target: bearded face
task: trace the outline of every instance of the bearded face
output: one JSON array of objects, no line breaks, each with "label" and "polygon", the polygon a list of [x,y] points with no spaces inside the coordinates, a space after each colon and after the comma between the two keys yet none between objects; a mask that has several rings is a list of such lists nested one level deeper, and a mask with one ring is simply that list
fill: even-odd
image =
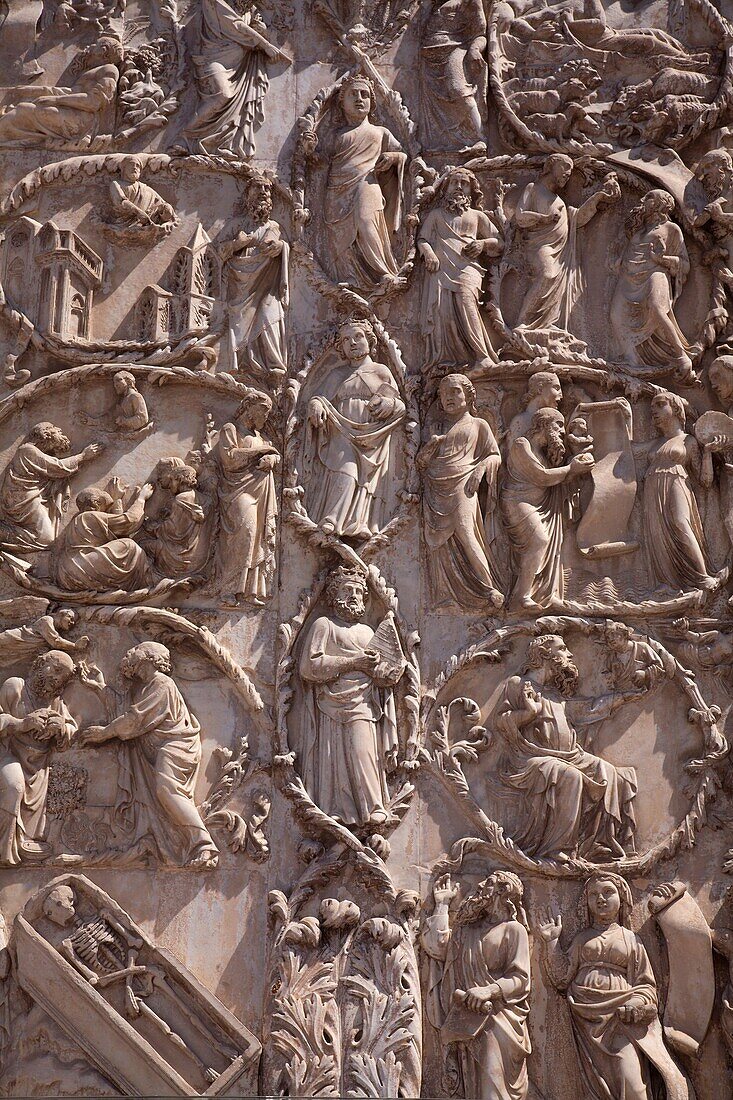
[{"label": "bearded face", "polygon": [[544,450],[549,463],[553,466],[559,465],[563,460],[565,453],[564,429],[562,425],[558,423],[557,425],[551,425],[546,428],[545,433],[545,437]]},{"label": "bearded face", "polygon": [[257,224],[261,224],[269,220],[271,216],[273,208],[272,196],[269,189],[264,187],[260,188],[252,187],[247,196],[246,208],[253,221]]},{"label": "bearded face", "polygon": [[365,612],[364,590],[359,587],[343,584],[333,598],[332,607],[335,613],[345,621],[350,623],[360,621]]},{"label": "bearded face", "polygon": [[545,659],[545,666],[549,672],[549,684],[564,697],[570,697],[576,694],[579,684],[579,669],[568,655],[561,653],[548,655]]},{"label": "bearded face", "polygon": [[497,910],[500,901],[494,885],[490,884],[477,890],[461,902],[456,913],[456,923],[461,924],[472,924],[485,919],[496,919],[498,915]]},{"label": "bearded face", "polygon": [[444,201],[445,208],[452,213],[461,213],[470,208],[470,196],[463,188],[461,182],[457,181],[449,184],[446,190]]}]

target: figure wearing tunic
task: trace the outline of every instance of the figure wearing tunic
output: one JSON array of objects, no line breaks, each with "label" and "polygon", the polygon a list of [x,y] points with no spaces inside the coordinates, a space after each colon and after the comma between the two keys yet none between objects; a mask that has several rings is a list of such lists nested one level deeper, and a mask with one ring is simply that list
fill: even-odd
[{"label": "figure wearing tunic", "polygon": [[243,436],[233,423],[222,426],[215,454],[218,470],[219,528],[217,550],[217,578],[223,591],[263,600],[268,594],[268,585],[274,569],[277,507],[274,475],[271,469],[261,469],[258,465],[264,454],[278,454],[271,444],[263,451],[262,444],[266,442],[257,431]]},{"label": "figure wearing tunic", "polygon": [[[590,928],[576,937],[570,952],[567,996],[583,1077],[591,1100],[651,1100],[652,1093],[649,1076],[649,1062],[657,1069],[664,1081],[666,1100],[689,1100],[688,1083],[666,1050],[657,1013],[657,994],[655,978],[645,949],[641,941],[630,929],[613,924],[604,929]],[[654,1007],[655,1016],[651,1023],[624,1023],[617,1012],[632,999]]]},{"label": "figure wearing tunic", "polygon": [[[329,252],[338,280],[369,288],[378,284],[385,275],[396,275],[398,270],[391,246],[391,234],[399,229],[401,221],[401,196],[404,159],[400,146],[389,130],[373,124],[367,119],[340,133],[335,142],[326,186],[324,218],[329,247]],[[384,152],[400,153],[402,158],[398,170],[378,174],[383,183],[377,181],[376,165]]]},{"label": "figure wearing tunic", "polygon": [[396,714],[393,693],[389,688],[382,689],[363,671],[353,671],[332,675],[330,658],[359,657],[368,647],[375,631],[365,623],[348,623],[321,615],[313,624],[304,641],[299,668],[305,691],[302,746],[298,754],[303,782],[313,801],[325,812],[348,826],[366,825],[374,814],[386,815],[389,798],[385,773],[387,759],[397,751]]},{"label": "figure wearing tunic", "polygon": [[426,274],[422,310],[423,324],[428,343],[429,364],[450,362],[473,364],[487,359],[497,363],[498,358],[480,312],[479,303],[485,268],[479,260],[469,258],[463,251],[466,245],[480,239],[499,239],[493,224],[484,213],[471,210],[455,213],[436,207],[428,215],[420,230],[419,240],[428,243],[441,263],[438,272]]},{"label": "figure wearing tunic", "polygon": [[50,711],[62,717],[68,741],[77,732],[77,726],[66,705],[60,697],[42,706],[32,700],[23,678],[11,676],[0,688],[0,864],[16,865],[21,862],[24,839],[42,844],[46,834],[46,806],[50,764],[53,751],[53,742],[42,740],[33,732],[9,733],[5,714],[20,720],[39,710]]},{"label": "figure wearing tunic", "polygon": [[[647,365],[675,363],[692,348],[679,326],[673,311],[674,304],[689,269],[689,260],[682,231],[670,221],[653,229],[636,233],[627,244],[620,263],[620,273],[611,304],[611,321],[622,345],[633,346],[639,361]],[[660,263],[660,256],[670,256],[679,259],[678,273],[674,278]],[[660,322],[663,318],[672,329],[677,341],[672,343]]]},{"label": "figure wearing tunic", "polygon": [[144,545],[153,558],[158,571],[165,577],[180,577],[201,572],[208,558],[210,529],[207,513],[197,498],[197,493],[193,489],[177,493],[172,500],[168,514],[157,525],[154,538]]},{"label": "figure wearing tunic", "polygon": [[106,727],[107,736],[123,741],[119,753],[118,803],[115,809],[115,821],[131,839],[131,846],[142,846],[152,841],[163,862],[183,865],[201,856],[204,851],[216,852],[216,847],[195,805],[195,790],[202,754],[199,722],[189,710],[176,684],[170,676],[157,670],[148,683],[137,683],[133,689],[131,707]]},{"label": "figure wearing tunic", "polygon": [[115,65],[105,64],[81,72],[72,87],[39,87],[33,89],[34,97],[32,101],[21,101],[0,110],[0,144],[32,145],[45,138],[69,142],[82,137],[93,137],[98,133],[100,116],[107,106],[112,103],[116,93],[119,73]]},{"label": "figure wearing tunic", "polygon": [[448,139],[450,145],[457,148],[470,146],[482,140],[482,131],[472,124],[474,116],[466,101],[476,100],[479,89],[470,77],[467,67],[468,53],[477,41],[485,45],[486,19],[481,0],[442,0],[434,5],[426,27],[421,46],[424,123],[430,136],[431,148],[438,147]]},{"label": "figure wearing tunic", "polygon": [[643,490],[643,512],[645,545],[652,574],[657,584],[683,591],[710,587],[713,579],[708,573],[706,541],[698,506],[690,482],[690,473],[699,474],[700,464],[699,446],[693,437],[686,435],[661,440],[651,452]]},{"label": "figure wearing tunic", "polygon": [[454,991],[497,985],[501,993],[481,1032],[469,1041],[458,1045],[463,1082],[463,1095],[479,1100],[527,1100],[529,1084],[526,1059],[532,1051],[527,1021],[530,1009],[530,952],[527,931],[519,921],[509,920],[490,926],[484,921],[455,925],[451,932],[442,932],[431,928],[429,919],[420,941],[430,960],[426,1007],[429,1021],[439,1030],[452,1007]]},{"label": "figure wearing tunic", "polygon": [[541,710],[536,719],[520,728],[516,720],[523,707],[523,682],[534,679],[530,674],[524,677],[514,676],[507,680],[492,714],[492,724],[504,738],[504,749],[500,765],[500,777],[507,786],[522,793],[524,823],[515,840],[529,854],[550,858],[579,856],[597,861],[610,858],[622,858],[633,846],[635,821],[633,804],[637,791],[636,773],[633,767],[617,767],[587,752],[580,746],[576,733],[566,714],[566,703],[558,693],[544,685],[535,685],[541,700]]},{"label": "figure wearing tunic", "polygon": [[27,442],[20,445],[5,472],[0,490],[0,520],[12,526],[8,536],[3,531],[3,543],[37,551],[45,550],[52,544],[58,533],[61,517],[67,506],[69,497],[68,481],[80,468],[83,460],[81,454],[59,459],[47,454],[32,443]]},{"label": "figure wearing tunic", "polygon": [[[326,412],[326,423],[316,428],[308,424],[306,440],[306,459],[310,470],[308,510],[313,520],[320,525],[332,524],[337,535],[367,539],[384,525],[385,493],[393,451],[393,434],[405,419],[405,406],[391,372],[383,365],[369,360],[352,371],[341,383],[332,401],[321,395],[314,398]],[[376,398],[382,398],[378,414],[370,407]]]},{"label": "figure wearing tunic", "polygon": [[[466,494],[467,481],[479,470],[483,470],[488,459],[499,454],[497,443],[487,421],[467,413],[446,432],[438,449],[424,470],[423,516],[431,581],[435,593],[450,595],[462,608],[489,599],[500,588],[499,571],[481,514],[478,493]],[[496,500],[496,468],[489,475],[487,515],[492,515]],[[465,551],[465,546],[473,551],[469,558]],[[479,561],[484,567],[479,571],[477,567]]]},{"label": "figure wearing tunic", "polygon": [[55,571],[58,584],[69,591],[86,591],[99,589],[132,591],[150,584],[150,567],[145,551],[130,537],[141,528],[144,510],[144,501],[138,498],[127,511],[119,514],[90,510],[80,512],[72,518],[55,544]]},{"label": "figure wearing tunic", "polygon": [[160,225],[164,224],[172,220],[173,211],[168,203],[150,186],[138,180],[134,182],[121,184],[116,181],[111,181],[111,189],[113,197],[117,204],[114,214],[115,220],[130,225],[149,224],[140,215],[119,206],[125,200],[133,205],[142,215],[146,215],[150,222]]},{"label": "figure wearing tunic", "polygon": [[[249,234],[251,243],[244,249],[235,252],[227,262],[228,288],[227,299],[228,325],[222,344],[219,369],[231,373],[243,368],[249,368],[265,374],[274,371],[284,374],[287,368],[285,313],[289,300],[288,266],[289,260],[289,245],[282,238],[279,224],[271,219]],[[282,249],[276,257],[268,257],[262,250],[262,245],[271,242],[281,243]]]},{"label": "figure wearing tunic", "polygon": [[246,32],[252,21],[252,11],[246,11],[239,15],[223,0],[201,0],[201,16],[199,52],[192,57],[202,104],[196,116],[185,132],[185,136],[208,153],[228,154],[237,159],[247,159],[255,153],[254,132],[264,121],[264,100],[269,87],[265,52],[255,47],[253,37]]},{"label": "figure wearing tunic", "polygon": [[519,558],[531,554],[536,558],[535,581],[529,594],[536,603],[545,605],[554,599],[562,600],[564,596],[564,578],[561,558],[563,539],[563,521],[565,490],[556,470],[544,464],[536,455],[526,437],[520,436],[511,443],[507,458],[507,477],[500,496],[506,531],[512,544],[514,557]]},{"label": "figure wearing tunic", "polygon": [[[576,254],[576,209],[568,206],[560,196],[550,192],[549,200],[543,197],[537,184],[529,184],[524,190],[516,211],[515,220],[521,232],[521,255],[529,271],[528,285],[517,322],[517,326],[535,330],[544,330],[555,327],[565,330],[569,328],[571,310],[581,290],[581,276]],[[533,224],[533,214],[554,215],[558,220]]]}]

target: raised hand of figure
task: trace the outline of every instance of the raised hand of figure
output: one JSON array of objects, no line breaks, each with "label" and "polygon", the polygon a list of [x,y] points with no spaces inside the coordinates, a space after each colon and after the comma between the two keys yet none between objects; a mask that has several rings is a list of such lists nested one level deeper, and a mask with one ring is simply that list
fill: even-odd
[{"label": "raised hand of figure", "polygon": [[525,680],[522,690],[522,708],[530,713],[533,717],[537,717],[540,713],[542,708],[542,702],[540,697],[531,682]]},{"label": "raised hand of figure", "polygon": [[107,686],[102,671],[95,665],[82,660],[78,666],[80,682],[85,686],[97,692],[105,691]]},{"label": "raised hand of figure", "polygon": [[619,182],[615,174],[612,174],[604,183],[601,189],[601,194],[610,202],[617,202],[621,197],[621,192]]},{"label": "raised hand of figure", "polygon": [[84,461],[88,461],[94,458],[102,452],[104,448],[102,444],[98,443],[91,443],[84,448],[82,455]]},{"label": "raised hand of figure", "polygon": [[265,471],[270,471],[275,469],[280,463],[280,456],[275,453],[269,453],[262,456],[257,464],[259,469]]},{"label": "raised hand of figure", "polygon": [[433,894],[435,905],[438,906],[442,905],[449,906],[458,894],[460,888],[458,884],[452,884],[450,874],[446,874],[436,879],[433,888]]},{"label": "raised hand of figure", "polygon": [[548,945],[552,945],[558,941],[562,932],[562,919],[561,914],[548,909],[541,915],[539,924],[537,926],[537,933]]},{"label": "raised hand of figure", "polygon": [[138,498],[144,502],[150,499],[155,491],[155,486],[149,482],[141,486],[138,492]]},{"label": "raised hand of figure", "polygon": [[19,729],[20,732],[35,734],[45,734],[48,715],[48,708],[42,708],[26,716],[21,722]]}]

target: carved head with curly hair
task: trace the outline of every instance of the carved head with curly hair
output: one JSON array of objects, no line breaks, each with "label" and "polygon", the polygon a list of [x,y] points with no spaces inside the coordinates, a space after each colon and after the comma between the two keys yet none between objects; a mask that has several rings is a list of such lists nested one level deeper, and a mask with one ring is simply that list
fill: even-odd
[{"label": "carved head with curly hair", "polygon": [[376,102],[375,90],[372,82],[366,75],[347,75],[337,92],[337,103],[340,107],[348,123],[357,124],[368,117]]},{"label": "carved head with curly hair", "polygon": [[496,871],[479,883],[474,892],[462,901],[457,910],[456,919],[457,924],[470,924],[486,918],[496,923],[511,920],[519,921],[528,930],[527,918],[523,905],[523,883],[514,873],[506,871]]},{"label": "carved head with curly hair", "polygon": [[439,183],[436,193],[436,198],[440,204],[452,212],[460,212],[470,208],[483,210],[484,200],[479,181],[473,172],[463,167],[451,167],[446,172]]}]

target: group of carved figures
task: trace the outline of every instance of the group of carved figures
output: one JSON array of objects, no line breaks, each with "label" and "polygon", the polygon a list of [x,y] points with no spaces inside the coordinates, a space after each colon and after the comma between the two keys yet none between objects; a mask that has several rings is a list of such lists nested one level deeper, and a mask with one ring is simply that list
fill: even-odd
[{"label": "group of carved figures", "polygon": [[[625,879],[605,871],[596,871],[583,885],[579,908],[581,926],[570,942],[562,945],[563,919],[558,911],[538,914],[531,932],[525,909],[523,884],[515,873],[497,870],[453,907],[459,889],[447,874],[434,881],[434,910],[422,924],[420,942],[427,959],[425,997],[428,1022],[439,1032],[444,1048],[457,1051],[463,1096],[501,1100],[526,1100],[529,1094],[528,1061],[532,1052],[529,1027],[534,992],[530,964],[532,930],[539,942],[543,974],[548,987],[564,995],[568,1007],[584,1095],[599,1100],[649,1100],[652,1095],[664,1095],[667,1100],[685,1100],[694,1095],[690,1081],[668,1049],[664,1033],[677,1051],[693,1053],[699,1042],[689,1037],[687,1051],[680,1035],[660,1022],[658,983],[642,938],[631,929],[632,893]],[[649,909],[655,916],[685,897],[684,885],[677,883],[658,886],[649,897]],[[708,943],[705,979],[713,984],[711,935],[704,923],[701,938]],[[714,933],[714,946],[729,958],[724,938]],[[695,990],[702,1002],[708,1001],[712,989]],[[653,1077],[663,1085],[661,1094],[654,1092]],[[730,1015],[725,988],[723,1013]],[[690,923],[691,939],[697,928]]]},{"label": "group of carved figures", "polygon": [[[252,390],[240,405],[232,422],[223,425],[214,444],[205,441],[194,466],[177,457],[159,460],[154,480],[131,490],[113,479],[106,490],[91,487],[76,493],[76,513],[64,524],[72,477],[101,454],[103,445],[95,443],[72,455],[70,439],[54,423],[39,422],[17,448],[4,473],[0,487],[3,554],[40,577],[45,575],[35,563],[44,551],[51,560],[46,573],[64,592],[89,594],[100,590],[130,592],[150,587],[155,574],[168,579],[203,579],[212,574],[223,597],[231,602],[264,602],[274,570],[275,525],[277,512],[274,473],[281,459],[276,449],[261,433],[273,405],[268,395]],[[138,431],[147,424],[147,408],[129,371],[115,374],[115,389],[124,391],[122,409],[115,422],[117,431]],[[157,490],[160,500],[154,513],[145,510]]]},{"label": "group of carved figures", "polygon": [[[130,649],[121,661],[122,691],[107,685],[100,669],[83,657],[89,638],[70,644],[58,631],[74,624],[74,612],[66,611],[0,634],[0,644],[8,664],[36,652],[25,676],[12,676],[0,686],[0,732],[4,741],[0,777],[0,863],[5,866],[45,861],[52,853],[48,838],[47,804],[50,769],[56,754],[69,749],[111,744],[117,749],[117,799],[113,809],[117,850],[134,859],[152,855],[163,863],[200,868],[216,867],[219,852],[193,800],[202,754],[199,722],[188,707],[171,676],[171,656],[166,646],[149,640]],[[64,700],[64,694],[75,681],[94,694],[109,719],[103,724],[80,727]]]}]

